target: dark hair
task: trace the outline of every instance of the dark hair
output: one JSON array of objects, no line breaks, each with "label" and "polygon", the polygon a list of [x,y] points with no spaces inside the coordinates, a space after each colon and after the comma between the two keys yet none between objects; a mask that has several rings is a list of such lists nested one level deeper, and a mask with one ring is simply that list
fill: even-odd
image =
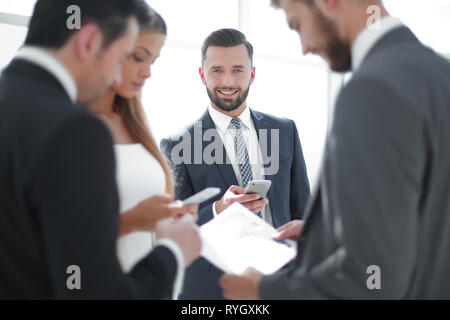
[{"label": "dark hair", "polygon": [[[306,4],[311,6],[312,5],[313,5],[315,0],[290,0],[293,1],[302,2]],[[272,7],[273,6],[277,8],[281,7],[280,6],[280,0],[271,0]]]},{"label": "dark hair", "polygon": [[222,29],[212,32],[205,40],[202,46],[202,66],[206,58],[206,52],[209,46],[230,47],[237,46],[243,44],[246,46],[250,60],[253,62],[253,47],[249,41],[248,41],[243,33],[235,29]]},{"label": "dark hair", "polygon": [[128,18],[135,16],[140,24],[144,18],[143,14],[145,2],[142,0],[38,0],[35,5],[33,13],[29,25],[28,33],[25,41],[25,45],[33,45],[48,48],[57,49],[62,47],[77,30],[70,30],[67,26],[67,21],[70,15],[67,11],[68,7],[74,5],[79,6],[81,13],[81,26],[90,23],[97,24],[103,34],[103,47],[105,48],[125,33],[128,25]]}]

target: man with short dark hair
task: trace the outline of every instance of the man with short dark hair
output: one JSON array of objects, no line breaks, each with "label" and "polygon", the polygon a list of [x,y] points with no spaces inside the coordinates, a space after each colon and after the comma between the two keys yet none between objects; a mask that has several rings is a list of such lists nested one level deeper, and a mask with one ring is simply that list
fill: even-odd
[{"label": "man with short dark hair", "polygon": [[[236,299],[450,299],[450,196],[450,150],[450,63],[422,44],[402,22],[390,16],[380,0],[272,0],[274,4],[284,10],[290,27],[300,34],[304,54],[315,53],[323,57],[334,71],[353,71],[353,76],[342,90],[337,101],[333,125],[327,145],[320,179],[308,205],[303,226],[297,224],[285,229],[285,236],[298,237],[298,253],[294,267],[266,276],[254,270],[248,270],[241,276],[226,275],[221,280],[225,297]],[[372,25],[373,12],[380,13]]]},{"label": "man with short dark hair", "polygon": [[[138,33],[142,2],[138,0],[38,0],[31,19],[25,45],[2,74],[0,82],[0,298],[13,299],[124,299],[128,298],[155,299],[169,298],[182,282],[184,267],[199,255],[200,241],[193,218],[187,217],[177,222],[163,221],[157,228],[158,245],[134,267],[128,275],[123,274],[116,253],[119,224],[118,196],[115,180],[115,157],[111,135],[100,120],[76,104],[77,101],[88,107],[101,97],[114,81],[120,82],[122,63],[132,51]],[[81,29],[69,30],[66,23],[68,7],[77,5],[81,12]]]},{"label": "man with short dark hair", "polygon": [[[178,136],[162,140],[161,147],[174,170],[177,181],[176,192],[177,198],[184,199],[207,187],[219,187],[224,192],[215,198],[202,204],[198,213],[200,226],[220,214],[234,202],[238,202],[273,226],[278,227],[292,220],[301,218],[309,193],[309,186],[304,158],[296,126],[293,120],[279,118],[250,109],[246,101],[250,87],[255,77],[255,68],[253,64],[253,47],[242,32],[234,29],[221,29],[212,33],[205,39],[202,49],[202,65],[199,70],[200,76],[210,99],[210,105],[202,118]],[[223,272],[201,257],[187,269],[183,292],[179,299],[224,299],[218,282]],[[259,194],[244,194],[244,190],[250,181],[269,179],[272,183],[266,198],[261,198]],[[187,148],[180,149],[187,142]],[[182,153],[181,162],[178,156]],[[180,143],[180,136],[184,137]]]}]

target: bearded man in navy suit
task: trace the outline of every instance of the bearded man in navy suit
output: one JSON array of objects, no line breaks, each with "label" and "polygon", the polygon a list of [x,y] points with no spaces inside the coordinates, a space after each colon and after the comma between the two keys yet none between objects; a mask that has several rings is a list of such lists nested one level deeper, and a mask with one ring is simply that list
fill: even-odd
[{"label": "bearded man in navy suit", "polygon": [[[200,205],[198,224],[201,225],[211,220],[233,203],[237,201],[276,228],[296,219],[301,219],[310,192],[305,163],[296,125],[292,120],[279,118],[250,109],[246,102],[250,86],[254,82],[255,72],[253,65],[253,47],[240,31],[232,29],[221,29],[210,34],[204,42],[202,50],[202,66],[199,71],[211,102],[203,116],[181,133],[161,141],[161,148],[172,167],[176,178],[176,198],[184,199],[208,187],[220,187],[224,193]],[[198,258],[186,271],[184,287],[179,299],[224,299],[218,282],[223,272],[202,258]],[[250,180],[271,180],[272,184],[266,198],[262,198],[257,194],[245,194],[244,189]]]}]

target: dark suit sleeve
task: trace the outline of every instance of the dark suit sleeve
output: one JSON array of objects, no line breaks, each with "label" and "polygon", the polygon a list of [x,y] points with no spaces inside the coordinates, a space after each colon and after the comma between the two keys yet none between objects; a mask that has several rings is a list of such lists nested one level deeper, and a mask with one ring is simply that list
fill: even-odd
[{"label": "dark suit sleeve", "polygon": [[[66,120],[49,139],[37,160],[30,176],[28,190],[30,202],[41,230],[41,234],[50,281],[56,298],[61,299],[123,299],[132,298],[153,299],[170,298],[177,267],[175,256],[167,248],[158,246],[127,275],[122,273],[116,253],[116,245],[118,234],[119,215],[117,190],[115,182],[115,158],[110,134],[100,121],[88,115],[79,115]],[[69,290],[66,282],[73,283],[72,272],[67,273],[69,266],[77,266],[80,270],[81,290]]]},{"label": "dark suit sleeve", "polygon": [[[171,154],[174,147],[174,142],[168,139],[162,139],[160,143],[160,149],[166,159],[167,164],[168,163],[172,170],[175,181],[175,198],[179,200],[183,200],[195,194],[194,188],[186,167],[185,163],[178,164],[174,164],[172,160]],[[200,207],[198,213],[198,219],[197,224],[201,226],[212,219],[213,217],[212,203],[203,203]]]},{"label": "dark suit sleeve", "polygon": [[[385,83],[374,79],[360,78],[351,81],[343,91],[338,101],[332,133],[327,146],[326,160],[320,187],[322,212],[316,212],[321,217],[315,217],[312,211],[309,229],[304,230],[306,236],[299,246],[307,254],[308,249],[319,246],[330,253],[326,258],[288,270],[263,278],[260,287],[261,296],[266,299],[297,299],[320,298],[369,299],[373,298],[400,299],[404,297],[414,273],[414,267],[417,257],[419,212],[421,190],[424,186],[421,180],[426,169],[427,158],[425,121],[412,102],[400,95]],[[373,271],[367,268],[373,265],[380,267],[381,289],[369,290],[368,284],[374,284]],[[321,218],[326,231],[322,234],[314,233]],[[310,261],[314,255],[309,253]]]},{"label": "dark suit sleeve", "polygon": [[291,214],[291,220],[297,219],[301,219],[303,216],[307,201],[310,196],[310,188],[308,179],[307,175],[307,171],[302,149],[301,143],[299,137],[297,128],[294,122],[292,120],[293,132],[293,151],[294,157],[291,170],[290,210]]}]

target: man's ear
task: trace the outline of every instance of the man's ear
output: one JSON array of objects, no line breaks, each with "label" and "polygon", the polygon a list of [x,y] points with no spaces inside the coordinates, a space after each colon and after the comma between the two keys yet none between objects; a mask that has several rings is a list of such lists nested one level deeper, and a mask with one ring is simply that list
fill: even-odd
[{"label": "man's ear", "polygon": [[340,0],[326,0],[327,6],[328,10],[332,11],[336,10],[335,9],[339,4]]},{"label": "man's ear", "polygon": [[323,14],[327,16],[335,11],[339,4],[340,0],[316,0],[315,3],[316,6],[322,13]]},{"label": "man's ear", "polygon": [[206,82],[203,69],[202,67],[199,67],[199,74],[204,85],[205,84],[206,86]]},{"label": "man's ear", "polygon": [[103,37],[97,25],[91,23],[85,25],[76,33],[75,38],[75,50],[76,54],[79,58],[83,60],[92,56],[97,56],[99,51],[101,50],[102,45],[103,41]]},{"label": "man's ear", "polygon": [[252,67],[251,74],[250,85],[252,85],[254,81],[255,77],[256,68],[254,67]]}]

